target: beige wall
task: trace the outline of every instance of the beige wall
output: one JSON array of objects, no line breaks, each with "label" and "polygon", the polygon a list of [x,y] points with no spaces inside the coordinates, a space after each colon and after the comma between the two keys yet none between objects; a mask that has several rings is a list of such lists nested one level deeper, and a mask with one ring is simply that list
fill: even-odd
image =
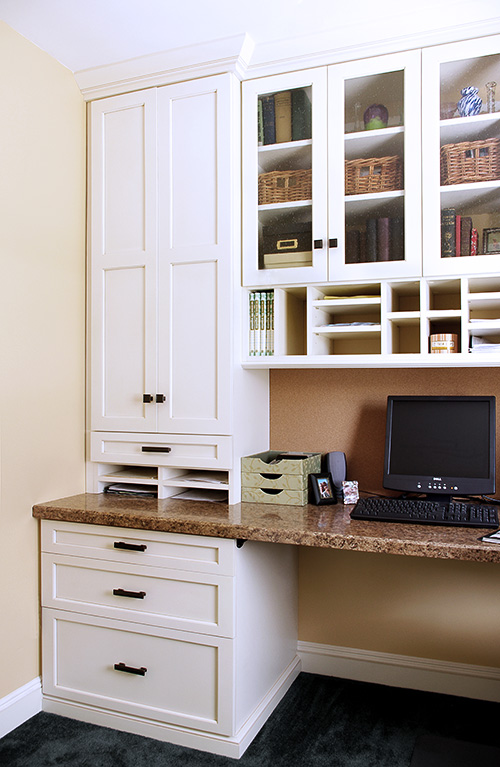
[{"label": "beige wall", "polygon": [[0,21],[0,269],[0,467],[1,471],[0,528],[0,615],[1,698],[39,675],[37,523],[31,517],[32,504],[84,490],[84,395],[85,113],[84,102],[71,73]]},{"label": "beige wall", "polygon": [[[302,548],[300,552],[299,637],[304,641],[457,662],[500,667],[500,566],[384,555]],[[381,492],[386,398],[388,394],[496,394],[500,412],[500,369],[478,369],[280,370],[271,372],[271,448],[278,449],[327,451],[340,450],[347,454],[348,478],[358,480],[362,489]]]}]

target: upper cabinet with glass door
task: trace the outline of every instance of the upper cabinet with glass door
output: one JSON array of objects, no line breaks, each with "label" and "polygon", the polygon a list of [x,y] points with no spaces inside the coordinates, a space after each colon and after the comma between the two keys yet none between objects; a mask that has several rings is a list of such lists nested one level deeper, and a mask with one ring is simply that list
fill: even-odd
[{"label": "upper cabinet with glass door", "polygon": [[500,268],[500,35],[427,49],[423,53],[423,92],[424,274],[432,275],[498,272]]},{"label": "upper cabinet with glass door", "polygon": [[326,68],[247,81],[243,85],[243,284],[251,286],[266,286],[327,280],[326,220],[327,198],[326,86]]},{"label": "upper cabinet with glass door", "polygon": [[413,51],[402,54],[395,54],[330,66],[328,74],[329,206],[329,281],[409,276],[418,276],[421,272],[421,215],[420,112],[420,52]]}]

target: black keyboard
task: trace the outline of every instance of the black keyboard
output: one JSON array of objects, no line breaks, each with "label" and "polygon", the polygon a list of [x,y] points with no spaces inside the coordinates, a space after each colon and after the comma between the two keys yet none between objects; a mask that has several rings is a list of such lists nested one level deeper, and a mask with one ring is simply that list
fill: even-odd
[{"label": "black keyboard", "polygon": [[388,522],[399,522],[466,527],[499,528],[499,523],[497,511],[494,506],[453,501],[449,503],[432,501],[389,498],[361,498],[351,513],[352,519],[372,520]]}]

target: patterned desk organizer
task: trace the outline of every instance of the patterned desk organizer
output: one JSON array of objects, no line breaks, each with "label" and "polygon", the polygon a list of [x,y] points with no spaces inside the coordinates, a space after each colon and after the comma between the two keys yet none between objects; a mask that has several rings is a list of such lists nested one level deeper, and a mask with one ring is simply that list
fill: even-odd
[{"label": "patterned desk organizer", "polygon": [[[321,453],[304,453],[302,457],[286,458],[287,453],[283,451],[268,451],[242,458],[241,464],[242,474],[242,502],[265,503],[291,505],[304,505],[308,503],[308,474],[313,473],[319,473],[321,469]],[[291,455],[298,456],[297,452]]]}]

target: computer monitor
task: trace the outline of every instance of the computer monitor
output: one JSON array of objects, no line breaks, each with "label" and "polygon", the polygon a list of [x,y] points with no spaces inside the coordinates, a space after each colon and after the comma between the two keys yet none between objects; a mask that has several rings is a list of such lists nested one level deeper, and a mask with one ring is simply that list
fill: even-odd
[{"label": "computer monitor", "polygon": [[495,492],[495,396],[389,396],[387,404],[386,436],[383,486],[388,489],[420,494],[445,500],[444,497],[479,495]]}]

